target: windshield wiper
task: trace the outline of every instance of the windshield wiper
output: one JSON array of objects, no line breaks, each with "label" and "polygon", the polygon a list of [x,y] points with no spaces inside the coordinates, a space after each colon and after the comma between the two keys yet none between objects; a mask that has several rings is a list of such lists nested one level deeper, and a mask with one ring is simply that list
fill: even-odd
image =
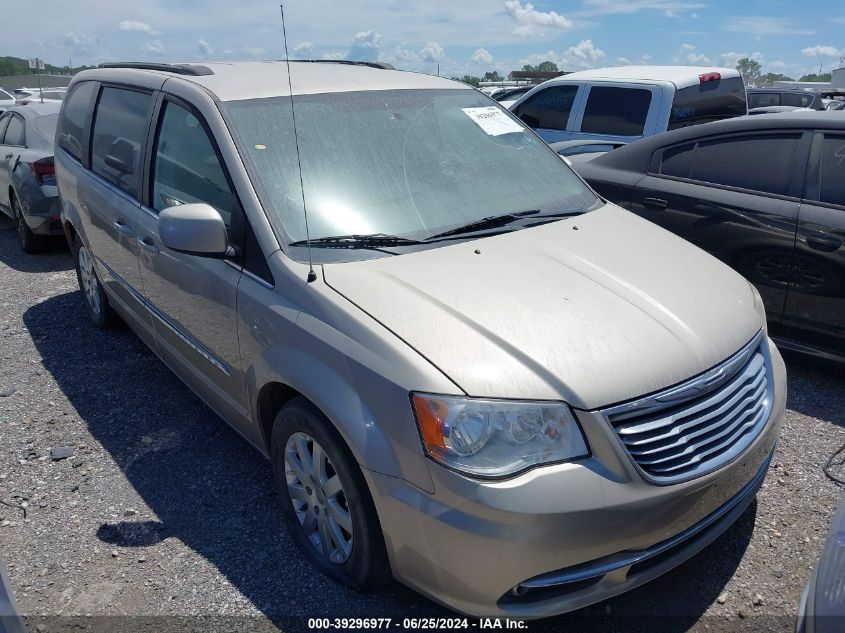
[{"label": "windshield wiper", "polygon": [[[317,248],[360,249],[377,249],[384,247],[414,245],[423,244],[420,241],[382,233],[374,234],[355,234],[315,238],[310,240],[310,246]],[[299,240],[289,244],[293,246],[305,246],[309,245],[309,240]]]},{"label": "windshield wiper", "polygon": [[504,227],[512,222],[527,216],[535,215],[540,213],[540,209],[533,209],[520,212],[506,214],[486,217],[446,231],[429,236],[425,241],[429,241],[452,236],[462,235],[479,231]]}]

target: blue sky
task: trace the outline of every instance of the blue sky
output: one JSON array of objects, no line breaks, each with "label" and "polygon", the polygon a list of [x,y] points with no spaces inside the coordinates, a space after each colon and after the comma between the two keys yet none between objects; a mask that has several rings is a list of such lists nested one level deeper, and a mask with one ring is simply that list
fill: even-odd
[{"label": "blue sky", "polygon": [[[288,0],[285,9],[292,57],[379,59],[407,69],[435,72],[439,63],[443,75],[479,74],[494,69],[504,72],[549,58],[565,70],[634,63],[733,66],[738,57],[749,56],[761,62],[764,71],[796,76],[839,66],[839,58],[845,55],[845,2],[765,0],[742,2],[734,0],[583,0],[526,2],[522,0],[406,0],[366,1]],[[283,57],[278,3],[252,0],[151,0],[131,6],[109,0],[41,0],[34,3],[16,2],[6,8],[0,55],[39,56],[56,65],[123,60],[186,61],[202,59],[262,59]]]}]

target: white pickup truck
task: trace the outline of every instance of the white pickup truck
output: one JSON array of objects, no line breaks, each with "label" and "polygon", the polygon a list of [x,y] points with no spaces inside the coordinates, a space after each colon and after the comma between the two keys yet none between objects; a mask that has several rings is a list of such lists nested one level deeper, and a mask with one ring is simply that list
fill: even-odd
[{"label": "white pickup truck", "polygon": [[[741,75],[735,69],[683,66],[631,66],[595,69],[571,73],[545,82],[524,95],[510,106],[510,110],[551,144],[562,142],[573,148],[579,145],[578,141],[608,141],[606,150],[618,145],[677,128],[747,114],[746,90]],[[592,143],[596,151],[600,151],[598,144]]]}]

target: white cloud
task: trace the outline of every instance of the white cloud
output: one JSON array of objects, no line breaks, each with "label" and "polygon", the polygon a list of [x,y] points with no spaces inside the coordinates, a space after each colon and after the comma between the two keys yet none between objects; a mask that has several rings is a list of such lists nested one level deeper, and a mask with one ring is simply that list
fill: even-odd
[{"label": "white cloud", "polygon": [[152,27],[147,23],[135,20],[123,20],[118,24],[118,29],[122,31],[145,33],[147,34],[154,35],[159,34],[159,32],[152,29]]},{"label": "white cloud", "polygon": [[738,61],[743,58],[748,58],[762,63],[763,55],[759,52],[754,52],[750,54],[737,52],[727,52],[721,54],[720,57],[721,63],[728,67],[734,68]]},{"label": "white cloud", "polygon": [[479,48],[474,51],[470,58],[470,60],[472,63],[484,66],[488,66],[492,64],[494,60],[492,55],[487,50],[483,48]]},{"label": "white cloud", "polygon": [[699,18],[699,14],[694,12],[695,13],[691,13],[690,16],[691,19],[697,19]]},{"label": "white cloud", "polygon": [[701,54],[697,54],[691,53],[686,58],[687,64],[692,65],[711,65],[711,60],[705,55]]},{"label": "white cloud", "polygon": [[547,60],[556,63],[562,71],[591,68],[595,66],[598,61],[606,57],[605,51],[594,46],[592,40],[588,39],[580,42],[574,46],[570,47],[560,54],[550,50],[545,53],[533,55],[521,62],[522,63],[537,64]]},{"label": "white cloud", "polygon": [[845,54],[845,49],[841,50],[829,45],[816,45],[816,46],[805,48],[801,51],[803,55],[813,57],[839,57]]},{"label": "white cloud", "polygon": [[75,55],[82,55],[90,53],[94,47],[95,41],[86,35],[82,34],[77,34],[73,32],[67,32],[63,39],[63,45],[71,51]]},{"label": "white cloud", "polygon": [[533,4],[527,1],[524,5],[518,0],[507,0],[504,5],[507,12],[517,24],[512,34],[522,37],[542,35],[550,29],[570,29],[573,25],[572,21],[554,11],[542,12],[535,9]]},{"label": "white cloud", "polygon": [[706,3],[681,0],[585,0],[584,4],[587,8],[583,13],[587,16],[617,14],[631,14],[647,10],[662,11],[666,17],[682,17],[676,12],[680,10],[698,9],[706,7]]},{"label": "white cloud", "polygon": [[167,50],[163,43],[159,40],[153,40],[143,47],[143,51],[150,54],[157,55],[161,55],[166,54]]},{"label": "white cloud", "polygon": [[687,43],[683,43],[680,48],[680,52],[684,53],[692,51],[696,49],[696,46]]},{"label": "white cloud", "polygon": [[728,17],[723,26],[723,30],[748,34],[755,36],[776,35],[811,35],[816,32],[811,29],[796,27],[792,19],[760,16],[744,16],[742,17]]},{"label": "white cloud", "polygon": [[295,46],[293,50],[294,57],[300,59],[309,59],[313,58],[314,54],[314,47],[313,43],[308,41],[304,41]]},{"label": "white cloud", "polygon": [[320,57],[320,59],[327,60],[341,60],[345,58],[345,54],[339,51],[330,51],[323,53]]},{"label": "white cloud", "polygon": [[633,65],[633,63],[629,58],[623,57],[620,57],[616,58],[616,64],[624,66]]},{"label": "white cloud", "polygon": [[266,49],[258,47],[243,47],[240,49],[240,53],[245,56],[254,59],[260,58],[264,56],[266,52]]},{"label": "white cloud", "polygon": [[201,55],[208,57],[214,55],[214,51],[205,39],[202,38],[197,41],[197,47]]},{"label": "white cloud", "polygon": [[381,35],[373,29],[368,29],[370,30],[358,32],[353,39],[348,55],[348,59],[360,61],[374,61],[378,58],[382,40]]},{"label": "white cloud", "polygon": [[442,59],[444,56],[445,50],[437,42],[431,41],[424,45],[420,52],[420,56],[424,62],[436,62]]}]

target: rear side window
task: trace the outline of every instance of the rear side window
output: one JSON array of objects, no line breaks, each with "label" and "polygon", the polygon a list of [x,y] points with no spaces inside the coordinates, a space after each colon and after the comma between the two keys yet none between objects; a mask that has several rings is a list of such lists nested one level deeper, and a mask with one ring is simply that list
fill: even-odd
[{"label": "rear side window", "polygon": [[10,118],[4,137],[3,144],[13,146],[25,146],[25,125],[23,119],[19,116],[13,116]]},{"label": "rear side window", "polygon": [[787,106],[806,107],[810,107],[813,101],[813,95],[809,94],[793,93],[783,93],[781,97],[782,105]]},{"label": "rear side window", "polygon": [[599,87],[593,86],[590,90],[581,127],[581,132],[623,136],[639,136],[643,134],[645,124],[652,98],[652,94],[650,90],[615,87]]},{"label": "rear side window", "polygon": [[845,136],[836,136],[826,135],[822,148],[820,194],[820,201],[845,206]]},{"label": "rear side window", "polygon": [[735,77],[709,81],[681,89],[676,91],[673,100],[668,129],[672,130],[688,126],[747,114],[747,107],[745,86],[741,77]]},{"label": "rear side window", "polygon": [[765,107],[780,106],[781,102],[780,93],[748,93],[748,107],[751,108]]},{"label": "rear side window", "polygon": [[691,178],[695,180],[775,194],[786,195],[792,174],[792,168],[800,134],[773,134],[762,136],[738,136],[699,143],[692,168]]},{"label": "rear side window", "polygon": [[569,115],[578,90],[578,85],[566,85],[549,87],[535,94],[520,105],[516,113],[519,118],[532,128],[538,128],[560,130],[566,130]]},{"label": "rear side window", "polygon": [[109,87],[104,87],[99,98],[92,130],[91,169],[135,198],[138,194],[141,172],[141,156],[147,130],[152,99],[151,95],[131,90]]},{"label": "rear side window", "polygon": [[84,82],[76,85],[71,92],[69,97],[64,105],[61,115],[61,126],[58,136],[58,145],[78,160],[82,160],[85,128],[86,121],[89,113],[91,101],[96,86],[95,82]]}]

